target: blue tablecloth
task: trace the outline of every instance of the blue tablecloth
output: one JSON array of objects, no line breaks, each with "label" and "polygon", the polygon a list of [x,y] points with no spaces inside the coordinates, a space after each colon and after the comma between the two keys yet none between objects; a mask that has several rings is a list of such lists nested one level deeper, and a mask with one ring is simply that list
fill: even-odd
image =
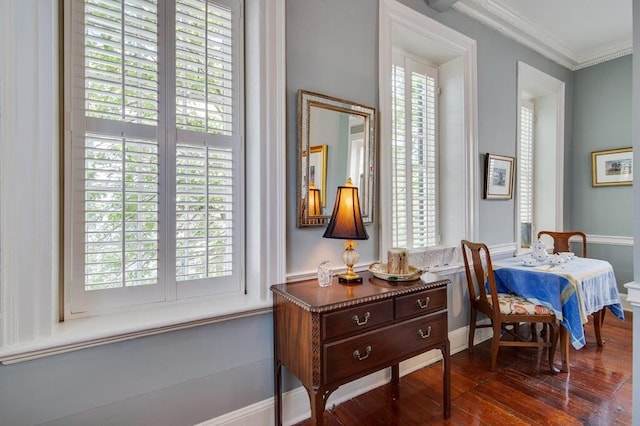
[{"label": "blue tablecloth", "polygon": [[607,306],[618,319],[625,319],[612,266],[606,261],[588,258],[575,258],[559,266],[553,266],[544,262],[537,266],[524,266],[522,256],[493,261],[495,279],[499,292],[521,295],[533,303],[540,304],[552,309],[561,323],[569,332],[572,344],[577,350],[586,344],[583,325],[589,320],[587,316]]}]

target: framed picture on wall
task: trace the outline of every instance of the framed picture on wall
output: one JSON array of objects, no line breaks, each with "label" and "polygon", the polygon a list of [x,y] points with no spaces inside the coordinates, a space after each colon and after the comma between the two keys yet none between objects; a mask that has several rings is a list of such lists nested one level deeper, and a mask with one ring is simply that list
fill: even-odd
[{"label": "framed picture on wall", "polygon": [[592,165],[592,186],[609,186],[632,185],[633,177],[633,156],[632,147],[599,151],[595,151],[591,153]]},{"label": "framed picture on wall", "polygon": [[513,185],[515,166],[515,158],[511,157],[493,154],[486,154],[485,169],[485,184],[484,199],[511,199],[513,194]]},{"label": "framed picture on wall", "polygon": [[310,147],[309,166],[309,180],[310,184],[314,184],[316,188],[320,190],[321,207],[326,207],[327,177],[327,166],[328,144],[322,144],[320,145]]}]

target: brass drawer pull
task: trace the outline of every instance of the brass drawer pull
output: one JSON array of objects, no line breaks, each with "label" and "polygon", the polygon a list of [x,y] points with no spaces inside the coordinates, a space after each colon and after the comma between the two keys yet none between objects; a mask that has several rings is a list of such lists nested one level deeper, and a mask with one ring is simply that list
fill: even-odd
[{"label": "brass drawer pull", "polygon": [[420,329],[418,330],[418,334],[422,339],[429,338],[431,333],[432,328],[430,325],[427,329],[427,333],[425,335],[422,329]]},{"label": "brass drawer pull", "polygon": [[418,299],[417,300],[417,304],[420,309],[424,309],[425,308],[429,305],[430,301],[430,297],[426,297],[426,299],[424,299],[424,303],[422,300]]},{"label": "brass drawer pull", "polygon": [[366,353],[364,356],[361,356],[359,350],[355,350],[353,353],[353,357],[359,360],[360,361],[364,360],[368,358],[372,350],[372,348],[371,346],[367,346],[365,349]]},{"label": "brass drawer pull", "polygon": [[368,321],[370,317],[370,312],[366,312],[364,315],[364,317],[363,321],[360,321],[358,315],[354,315],[352,318],[353,322],[357,325],[360,326],[365,325]]}]

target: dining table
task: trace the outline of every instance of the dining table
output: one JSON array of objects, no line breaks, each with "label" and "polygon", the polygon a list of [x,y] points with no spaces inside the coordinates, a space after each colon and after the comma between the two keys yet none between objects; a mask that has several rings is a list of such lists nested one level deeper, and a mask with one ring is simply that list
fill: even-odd
[{"label": "dining table", "polygon": [[569,344],[578,350],[586,345],[584,326],[589,320],[589,315],[594,314],[593,321],[601,321],[607,308],[620,320],[624,320],[624,313],[621,303],[614,271],[612,265],[607,261],[591,258],[575,257],[558,264],[551,263],[550,259],[534,262],[530,261],[531,255],[522,255],[493,261],[494,274],[498,292],[520,295],[533,303],[545,306],[553,311],[561,324],[560,333],[560,349],[562,360],[562,371],[569,372]]}]

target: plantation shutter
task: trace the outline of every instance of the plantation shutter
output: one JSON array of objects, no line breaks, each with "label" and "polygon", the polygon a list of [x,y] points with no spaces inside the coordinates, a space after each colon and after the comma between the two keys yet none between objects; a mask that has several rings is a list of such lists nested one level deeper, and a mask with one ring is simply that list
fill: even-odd
[{"label": "plantation shutter", "polygon": [[234,252],[234,246],[241,243],[238,228],[241,220],[238,198],[233,196],[241,182],[236,171],[241,151],[239,101],[241,92],[233,75],[240,72],[236,46],[240,41],[238,30],[239,23],[229,7],[207,2],[204,9],[199,7],[200,0],[181,0],[177,2],[176,19],[176,119],[177,133],[176,162],[176,279],[180,281],[232,276],[238,265],[239,254]]},{"label": "plantation shutter", "polygon": [[533,140],[534,106],[531,101],[521,100],[520,112],[519,153],[519,193],[521,240],[521,247],[526,248],[530,247],[531,242],[533,213]]},{"label": "plantation shutter", "polygon": [[437,70],[399,54],[395,54],[392,72],[392,222],[392,241],[394,246],[414,248],[435,246],[438,242],[437,163]]},{"label": "plantation shutter", "polygon": [[[71,313],[97,311],[108,308],[239,289],[242,233],[241,197],[242,185],[241,107],[242,45],[241,10],[239,1],[175,0],[85,0],[71,2],[71,155],[72,257]],[[189,287],[196,280],[198,289]]]},{"label": "plantation shutter", "polygon": [[407,183],[407,177],[405,163],[407,149],[406,138],[406,124],[405,79],[405,71],[404,66],[393,64],[392,71],[392,78],[393,82],[392,91],[392,162],[392,190],[393,194],[392,199],[392,236],[393,246],[398,247],[408,247],[408,214],[407,202],[408,198]]}]

